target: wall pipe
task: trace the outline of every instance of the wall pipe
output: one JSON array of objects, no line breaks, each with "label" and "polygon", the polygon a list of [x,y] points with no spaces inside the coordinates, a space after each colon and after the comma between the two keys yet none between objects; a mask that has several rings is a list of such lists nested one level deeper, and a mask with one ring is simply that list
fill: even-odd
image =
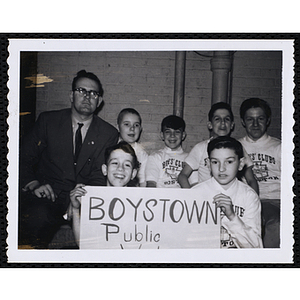
[{"label": "wall pipe", "polygon": [[231,92],[231,82],[230,77],[232,66],[232,62],[233,56],[231,51],[215,51],[212,59],[211,60],[211,69],[213,73],[212,82],[212,95],[211,104],[219,102],[225,102],[230,104],[231,100],[230,98]]},{"label": "wall pipe", "polygon": [[175,70],[174,91],[173,113],[173,114],[178,116],[183,117],[184,102],[185,80],[185,76],[186,56],[186,52],[184,51],[176,51],[175,54]]}]

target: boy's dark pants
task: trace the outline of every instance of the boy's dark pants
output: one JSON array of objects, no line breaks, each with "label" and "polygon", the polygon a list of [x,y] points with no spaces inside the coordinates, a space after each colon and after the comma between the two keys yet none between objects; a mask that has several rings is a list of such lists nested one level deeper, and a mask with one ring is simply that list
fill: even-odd
[{"label": "boy's dark pants", "polygon": [[264,248],[279,248],[280,246],[280,200],[276,199],[261,199],[262,207],[262,234],[263,244]]},{"label": "boy's dark pants", "polygon": [[41,249],[47,248],[54,235],[62,225],[66,223],[63,217],[67,209],[69,203],[69,199],[65,193],[64,193],[53,202],[45,198],[39,198],[27,192],[20,192],[19,223],[19,242],[18,240],[19,245],[27,245],[34,248]]}]

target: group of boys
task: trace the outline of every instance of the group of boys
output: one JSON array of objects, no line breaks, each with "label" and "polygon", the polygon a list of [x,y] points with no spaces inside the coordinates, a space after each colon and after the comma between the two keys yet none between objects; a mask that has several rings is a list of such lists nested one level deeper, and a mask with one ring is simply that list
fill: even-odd
[{"label": "group of boys", "polygon": [[[164,118],[161,124],[161,137],[166,147],[148,155],[138,142],[142,129],[142,122],[140,114],[132,108],[122,109],[117,120],[119,133],[110,125],[93,114],[102,101],[103,90],[100,81],[94,74],[80,71],[73,81],[71,96],[71,110],[64,110],[64,116],[57,117],[61,112],[47,112],[40,115],[31,138],[27,140],[22,153],[21,168],[24,181],[23,185],[20,226],[21,238],[27,237],[26,242],[34,247],[44,248],[64,221],[63,216],[66,212],[73,218],[73,229],[77,240],[79,239],[80,213],[80,198],[86,193],[84,185],[131,186],[175,188],[191,188],[199,190],[212,199],[221,212],[221,248],[262,247],[279,247],[280,239],[280,168],[281,146],[280,141],[267,135],[267,129],[270,123],[271,113],[269,105],[263,100],[256,98],[249,99],[243,102],[240,111],[242,123],[248,135],[238,141],[230,137],[234,124],[233,114],[229,105],[222,102],[213,105],[208,115],[209,119],[207,125],[211,135],[210,139],[200,142],[187,154],[181,147],[186,136],[184,119],[171,115]],[[55,117],[57,129],[66,127],[64,139],[57,139],[57,133],[51,126]],[[76,155],[79,130],[80,138],[79,154]],[[98,134],[90,134],[93,127],[97,126]],[[62,159],[70,159],[68,166]],[[263,232],[260,226],[263,221]],[[40,242],[34,244],[33,239]],[[261,218],[261,203],[263,213]],[[106,182],[102,182],[105,175]],[[263,233],[263,245],[261,237]]]},{"label": "group of boys", "polygon": [[[170,187],[172,182],[172,187],[193,188],[201,188],[201,195],[211,193],[210,198],[215,196],[220,200],[215,203],[227,217],[222,219],[222,229],[225,229],[225,224],[233,226],[226,230],[228,238],[221,239],[221,246],[246,247],[261,247],[262,244],[257,237],[263,236],[263,246],[267,248],[278,248],[280,244],[280,191],[281,157],[281,141],[267,134],[267,129],[271,120],[271,109],[267,102],[258,98],[251,98],[244,101],[240,108],[241,121],[246,130],[247,135],[238,141],[229,137],[234,127],[234,118],[229,104],[221,102],[214,104],[209,111],[207,124],[211,138],[195,145],[189,153],[183,152],[181,145],[186,136],[185,129],[185,124],[182,118],[175,116],[168,116],[162,121],[161,136],[165,143],[165,148],[152,153],[149,157],[146,169],[146,176],[147,186],[156,187]],[[241,234],[246,229],[243,237],[247,236],[247,241],[241,242]],[[228,223],[234,208],[236,212],[235,217]],[[191,180],[191,178],[196,171],[199,178]],[[243,211],[242,215],[238,216],[238,211]],[[236,179],[242,179],[247,185]],[[238,152],[241,146],[241,154]],[[251,236],[255,238],[251,242]],[[234,163],[235,168],[231,168]]]}]

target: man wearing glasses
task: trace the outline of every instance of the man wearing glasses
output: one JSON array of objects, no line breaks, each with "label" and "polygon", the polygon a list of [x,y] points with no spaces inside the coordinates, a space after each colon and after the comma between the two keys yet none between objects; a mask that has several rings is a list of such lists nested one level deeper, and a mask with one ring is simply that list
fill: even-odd
[{"label": "man wearing glasses", "polygon": [[94,114],[102,101],[103,91],[101,83],[97,76],[82,69],[73,80],[70,96],[71,108],[41,113],[32,132],[27,136],[21,149],[20,170],[20,196],[21,200],[20,204],[21,212],[19,231],[19,245],[28,245],[34,248],[46,248],[56,232],[65,221],[63,217],[66,213],[70,202],[69,193],[79,182],[88,185],[105,185],[105,179],[100,167],[104,162],[104,153],[106,148],[117,143],[118,133],[115,128]]}]

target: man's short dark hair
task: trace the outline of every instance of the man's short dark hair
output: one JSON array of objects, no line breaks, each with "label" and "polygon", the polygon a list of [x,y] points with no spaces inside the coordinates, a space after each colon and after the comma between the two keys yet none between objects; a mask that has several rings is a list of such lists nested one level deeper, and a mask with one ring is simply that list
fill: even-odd
[{"label": "man's short dark hair", "polygon": [[271,109],[269,105],[265,100],[258,98],[251,98],[244,100],[240,107],[240,116],[243,121],[247,110],[251,108],[261,108],[265,113],[268,119],[272,118],[271,117]]},{"label": "man's short dark hair", "polygon": [[81,78],[88,78],[96,82],[98,86],[99,90],[98,92],[99,92],[100,97],[103,97],[103,93],[104,93],[102,86],[102,85],[99,79],[95,74],[90,72],[86,72],[85,70],[82,70],[77,73],[76,77],[74,77],[72,84],[72,90],[74,91],[76,87],[77,81]]},{"label": "man's short dark hair", "polygon": [[175,130],[180,129],[182,129],[182,131],[185,131],[185,125],[186,127],[185,121],[181,117],[174,115],[170,115],[166,117],[162,120],[161,127],[161,131],[162,133],[165,128],[170,128]]},{"label": "man's short dark hair", "polygon": [[218,102],[212,105],[210,110],[208,114],[208,118],[210,122],[212,121],[215,111],[219,109],[224,109],[228,110],[229,113],[232,121],[234,121],[234,116],[232,112],[231,106],[228,103],[224,102]]},{"label": "man's short dark hair", "polygon": [[120,149],[129,154],[133,157],[133,169],[138,169],[139,167],[139,163],[135,152],[131,145],[124,141],[122,141],[110,147],[106,148],[105,153],[105,164],[108,165],[108,163],[111,153],[116,150]]},{"label": "man's short dark hair", "polygon": [[207,147],[208,156],[210,157],[211,153],[214,149],[222,149],[220,148],[230,149],[234,150],[235,154],[237,155],[239,159],[243,157],[244,155],[243,151],[243,147],[241,143],[235,139],[231,137],[227,136],[219,136],[221,137],[216,137],[216,138],[210,141]]},{"label": "man's short dark hair", "polygon": [[121,110],[117,118],[117,124],[120,125],[124,115],[128,113],[130,113],[138,116],[138,117],[140,121],[140,126],[142,122],[142,120],[140,115],[135,109],[131,108],[125,108]]}]

